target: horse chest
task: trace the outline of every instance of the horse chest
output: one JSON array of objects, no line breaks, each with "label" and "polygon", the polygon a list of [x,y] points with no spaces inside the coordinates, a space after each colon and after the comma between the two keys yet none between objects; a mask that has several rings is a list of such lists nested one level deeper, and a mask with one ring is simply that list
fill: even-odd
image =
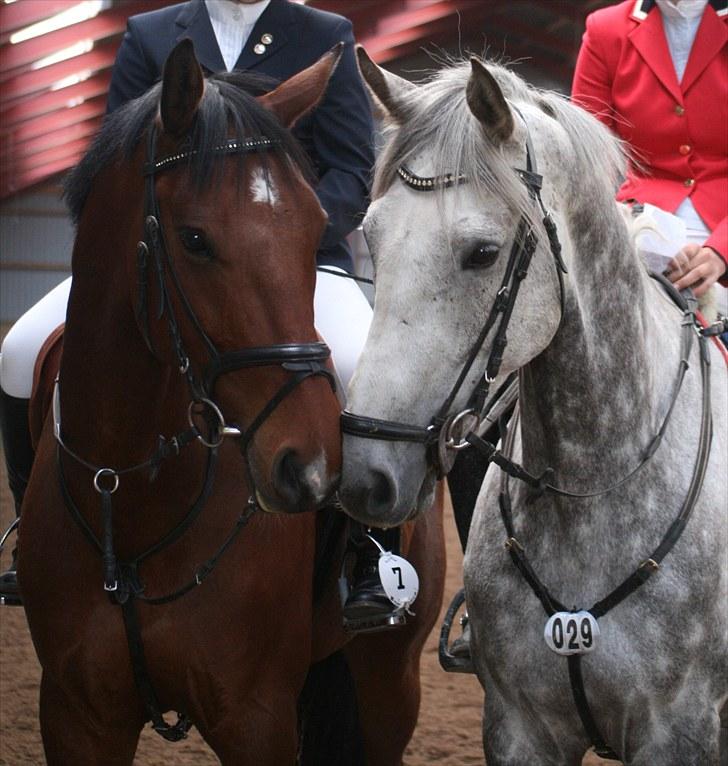
[{"label": "horse chest", "polygon": [[[675,667],[689,668],[696,651],[703,651],[723,639],[706,624],[704,610],[716,600],[709,595],[721,589],[719,572],[712,583],[693,584],[693,592],[688,594],[688,573],[701,566],[692,553],[701,534],[699,524],[690,530],[656,576],[598,621],[601,634],[591,653],[583,659],[588,693],[607,711],[631,705],[636,688],[659,695],[674,694],[683,683],[676,680]],[[481,675],[505,690],[516,688],[546,713],[553,705],[562,705],[571,698],[566,662],[548,647],[543,635],[547,616],[539,600],[514,565],[504,546],[506,534],[497,511],[496,487],[482,493],[465,562],[466,593],[474,636],[474,654]],[[587,609],[618,585],[649,548],[642,538],[653,533],[657,542],[661,533],[648,527],[641,536],[633,518],[633,545],[615,546],[610,540],[579,526],[578,517],[569,529],[560,527],[552,512],[535,504],[524,511],[516,507],[514,519],[518,534],[541,581],[569,609]],[[699,685],[710,682],[704,673],[689,672],[690,683]],[[524,513],[534,518],[541,512],[541,518],[530,524]],[[723,622],[721,615],[713,614],[717,625]]]}]

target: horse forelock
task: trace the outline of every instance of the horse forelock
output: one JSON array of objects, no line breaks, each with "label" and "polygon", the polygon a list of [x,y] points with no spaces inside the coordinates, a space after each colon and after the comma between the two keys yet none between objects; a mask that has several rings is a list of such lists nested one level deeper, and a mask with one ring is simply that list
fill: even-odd
[{"label": "horse forelock", "polygon": [[[446,66],[405,96],[401,111],[408,116],[404,124],[390,126],[386,131],[387,142],[376,163],[372,198],[379,198],[398,180],[397,167],[410,165],[415,158],[426,155],[429,169],[426,175],[461,174],[468,177],[468,190],[482,200],[495,193],[515,212],[529,220],[537,213],[525,188],[514,171],[514,164],[501,147],[488,140],[466,102],[466,86],[472,70],[469,61],[459,61]],[[569,143],[568,159],[571,164],[568,182],[573,200],[588,198],[591,204],[611,205],[619,179],[624,175],[626,155],[621,143],[595,118],[560,94],[531,86],[511,70],[488,61],[486,66],[497,82],[508,102],[522,112],[532,136],[551,123],[555,131],[558,124]],[[525,146],[522,161],[518,167],[525,167]],[[543,158],[537,157],[541,171]],[[517,125],[522,119],[515,115]]]},{"label": "horse forelock", "polygon": [[[296,167],[307,181],[314,179],[310,161],[298,143],[273,113],[261,106],[254,97],[272,89],[277,83],[270,78],[241,72],[215,74],[207,79],[203,96],[197,111],[192,130],[185,142],[185,150],[195,150],[188,160],[191,183],[198,189],[202,189],[214,180],[227,156],[214,150],[229,138],[240,139],[265,137],[274,141],[273,153],[284,160],[283,167]],[[162,84],[158,83],[142,96],[126,104],[105,118],[102,126],[86,154],[64,181],[64,195],[74,222],[78,222],[94,181],[102,169],[118,158],[128,161],[158,113]],[[240,154],[239,161],[243,164],[246,155]]]}]

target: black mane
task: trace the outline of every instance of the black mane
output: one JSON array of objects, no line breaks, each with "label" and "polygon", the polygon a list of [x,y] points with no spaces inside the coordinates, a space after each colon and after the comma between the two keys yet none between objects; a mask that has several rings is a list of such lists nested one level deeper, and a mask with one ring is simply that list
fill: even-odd
[{"label": "black mane", "polygon": [[[313,177],[309,160],[295,139],[273,114],[258,103],[254,97],[272,89],[277,83],[270,78],[245,72],[215,74],[207,79],[204,94],[191,132],[185,148],[198,150],[188,159],[192,183],[201,188],[210,183],[225,156],[213,150],[230,138],[243,139],[265,137],[275,142],[274,153],[291,160],[310,182]],[[142,96],[126,104],[105,118],[101,129],[84,157],[64,180],[64,197],[73,219],[77,224],[96,175],[117,156],[128,160],[157,114],[162,84],[158,83]]]}]

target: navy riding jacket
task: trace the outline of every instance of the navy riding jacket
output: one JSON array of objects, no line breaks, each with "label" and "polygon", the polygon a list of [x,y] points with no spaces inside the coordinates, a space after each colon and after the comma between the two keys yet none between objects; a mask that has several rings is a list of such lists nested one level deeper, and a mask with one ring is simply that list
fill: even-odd
[{"label": "navy riding jacket", "polygon": [[[345,43],[344,52],[329,84],[324,98],[314,111],[299,120],[293,131],[312,161],[319,180],[316,191],[329,219],[318,253],[318,262],[352,270],[351,254],[343,238],[357,226],[367,207],[371,169],[374,163],[371,108],[356,65],[353,47],[354,41],[351,23],[344,17],[284,0],[273,0],[260,16],[235,65],[235,69],[249,70],[283,81],[315,62],[341,40]],[[197,58],[207,73],[226,71],[204,0],[190,1],[130,17],[114,66],[107,104],[108,112],[141,95],[161,78],[166,58],[177,43],[186,37],[193,41]]]}]

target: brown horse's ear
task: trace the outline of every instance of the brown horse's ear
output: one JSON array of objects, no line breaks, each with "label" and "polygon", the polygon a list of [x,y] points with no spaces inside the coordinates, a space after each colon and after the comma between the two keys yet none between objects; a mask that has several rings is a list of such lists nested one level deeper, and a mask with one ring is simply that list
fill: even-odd
[{"label": "brown horse's ear", "polygon": [[193,42],[185,38],[172,50],[165,64],[160,108],[161,118],[164,132],[176,136],[184,135],[191,126],[204,90],[204,80],[201,68],[195,56]]},{"label": "brown horse's ear", "polygon": [[359,68],[362,76],[369,88],[377,104],[387,117],[391,117],[396,123],[401,124],[406,121],[406,111],[404,107],[405,97],[417,88],[415,84],[381,68],[372,60],[362,46],[357,45],[356,51]]},{"label": "brown horse's ear", "polygon": [[496,81],[479,59],[473,57],[470,61],[472,69],[466,88],[466,100],[471,111],[481,124],[487,135],[497,144],[504,142],[510,137],[514,129],[514,120],[510,109]]},{"label": "brown horse's ear", "polygon": [[257,98],[259,103],[274,113],[286,127],[290,128],[303,116],[310,111],[320,102],[324,95],[330,78],[336,67],[343,51],[344,44],[342,41],[321,57],[317,62],[288,79],[271,92]]}]

